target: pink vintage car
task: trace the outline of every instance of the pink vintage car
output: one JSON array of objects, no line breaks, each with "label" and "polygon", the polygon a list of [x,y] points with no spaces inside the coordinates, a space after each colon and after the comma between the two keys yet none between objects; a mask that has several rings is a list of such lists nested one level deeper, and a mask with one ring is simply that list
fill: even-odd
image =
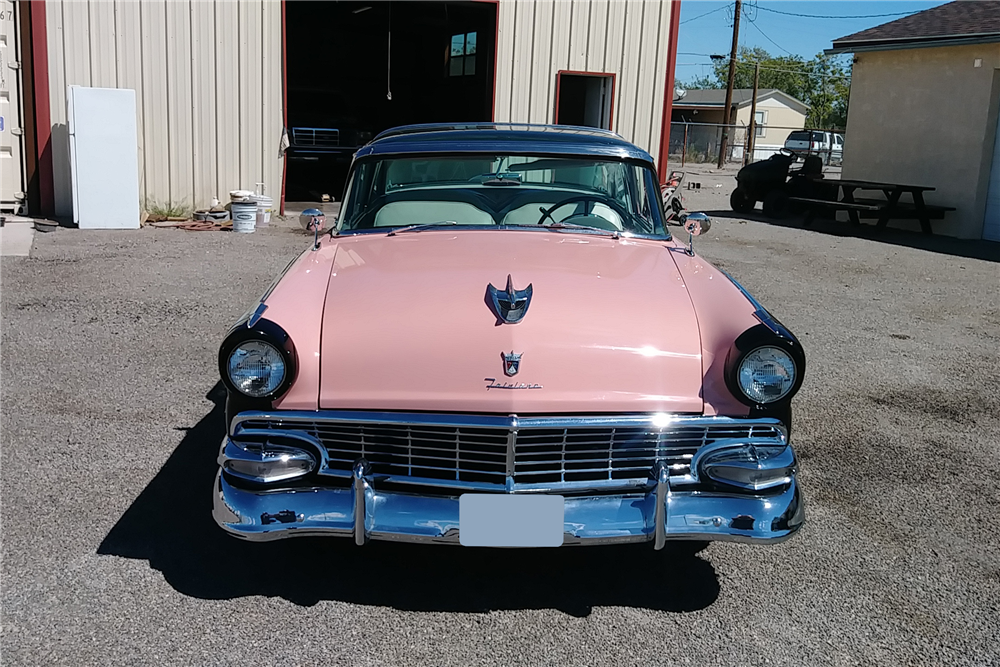
[{"label": "pink vintage car", "polygon": [[[650,155],[611,132],[586,128],[487,124],[410,126],[384,132],[355,155],[339,219],[299,256],[226,338],[220,349],[220,371],[228,391],[227,422],[214,498],[214,518],[226,532],[255,541],[314,534],[376,540],[492,546],[547,546],[651,541],[659,549],[669,540],[781,541],[799,530],[805,517],[789,435],[791,399],[801,384],[806,361],[798,341],[738,284],[671,236]],[[693,214],[689,221],[707,227],[707,219]]]}]

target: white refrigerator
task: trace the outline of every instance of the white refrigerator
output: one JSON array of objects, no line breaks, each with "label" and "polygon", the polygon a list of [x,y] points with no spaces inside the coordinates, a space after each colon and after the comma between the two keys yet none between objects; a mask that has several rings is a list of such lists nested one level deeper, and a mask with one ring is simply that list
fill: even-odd
[{"label": "white refrigerator", "polygon": [[68,124],[73,208],[73,221],[82,229],[139,229],[140,215],[136,99],[134,90],[69,86],[67,97]]}]

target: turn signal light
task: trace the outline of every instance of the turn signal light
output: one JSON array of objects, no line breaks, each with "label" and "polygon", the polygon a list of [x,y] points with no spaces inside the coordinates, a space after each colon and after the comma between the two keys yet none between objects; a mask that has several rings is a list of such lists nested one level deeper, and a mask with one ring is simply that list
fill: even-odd
[{"label": "turn signal light", "polygon": [[227,445],[224,454],[223,467],[229,473],[246,480],[259,483],[271,483],[290,480],[306,475],[316,469],[316,461],[311,452],[299,448],[268,443],[260,444],[244,444],[230,441]]},{"label": "turn signal light", "polygon": [[785,445],[743,445],[729,448],[721,449],[706,456],[700,463],[700,474],[715,481],[748,490],[757,491],[784,485],[790,483],[795,473],[796,461],[792,447]]}]

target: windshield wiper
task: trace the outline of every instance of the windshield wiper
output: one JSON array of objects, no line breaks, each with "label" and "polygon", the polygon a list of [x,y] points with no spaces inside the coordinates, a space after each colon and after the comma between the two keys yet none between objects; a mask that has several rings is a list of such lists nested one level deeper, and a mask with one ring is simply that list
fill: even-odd
[{"label": "windshield wiper", "polygon": [[616,239],[621,239],[621,232],[614,230],[609,230],[575,223],[559,222],[554,222],[548,225],[541,225],[546,229],[552,229],[558,231],[561,229],[584,230],[594,233],[598,235],[607,236]]},{"label": "windshield wiper", "polygon": [[448,220],[430,223],[417,224],[403,227],[398,229],[394,229],[388,232],[387,237],[393,236],[397,234],[412,231],[420,231],[426,229],[442,226],[452,226],[460,224],[455,221]]}]

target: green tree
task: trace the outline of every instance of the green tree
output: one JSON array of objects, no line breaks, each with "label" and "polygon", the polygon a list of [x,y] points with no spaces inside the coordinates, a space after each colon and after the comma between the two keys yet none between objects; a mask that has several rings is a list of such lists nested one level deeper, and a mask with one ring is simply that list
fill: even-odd
[{"label": "green tree", "polygon": [[[841,57],[820,54],[808,61],[799,56],[773,56],[761,47],[741,47],[738,53],[734,82],[734,88],[752,89],[755,64],[760,63],[759,89],[777,89],[805,103],[809,108],[806,123],[807,127],[828,128],[843,128],[846,124],[850,79],[849,67]],[[713,63],[713,75],[700,77],[681,85],[688,89],[724,88],[727,84],[729,63],[727,59],[720,59]]]},{"label": "green tree", "polygon": [[679,84],[681,88],[692,90],[714,89],[725,88],[725,81],[721,82],[714,76],[703,76],[697,77],[686,82],[680,82]]},{"label": "green tree", "polygon": [[850,90],[850,72],[840,58],[820,54],[808,63],[811,83],[808,97],[804,100],[810,105],[810,112],[806,123],[812,127],[829,127],[842,128],[846,127],[848,103]]}]

